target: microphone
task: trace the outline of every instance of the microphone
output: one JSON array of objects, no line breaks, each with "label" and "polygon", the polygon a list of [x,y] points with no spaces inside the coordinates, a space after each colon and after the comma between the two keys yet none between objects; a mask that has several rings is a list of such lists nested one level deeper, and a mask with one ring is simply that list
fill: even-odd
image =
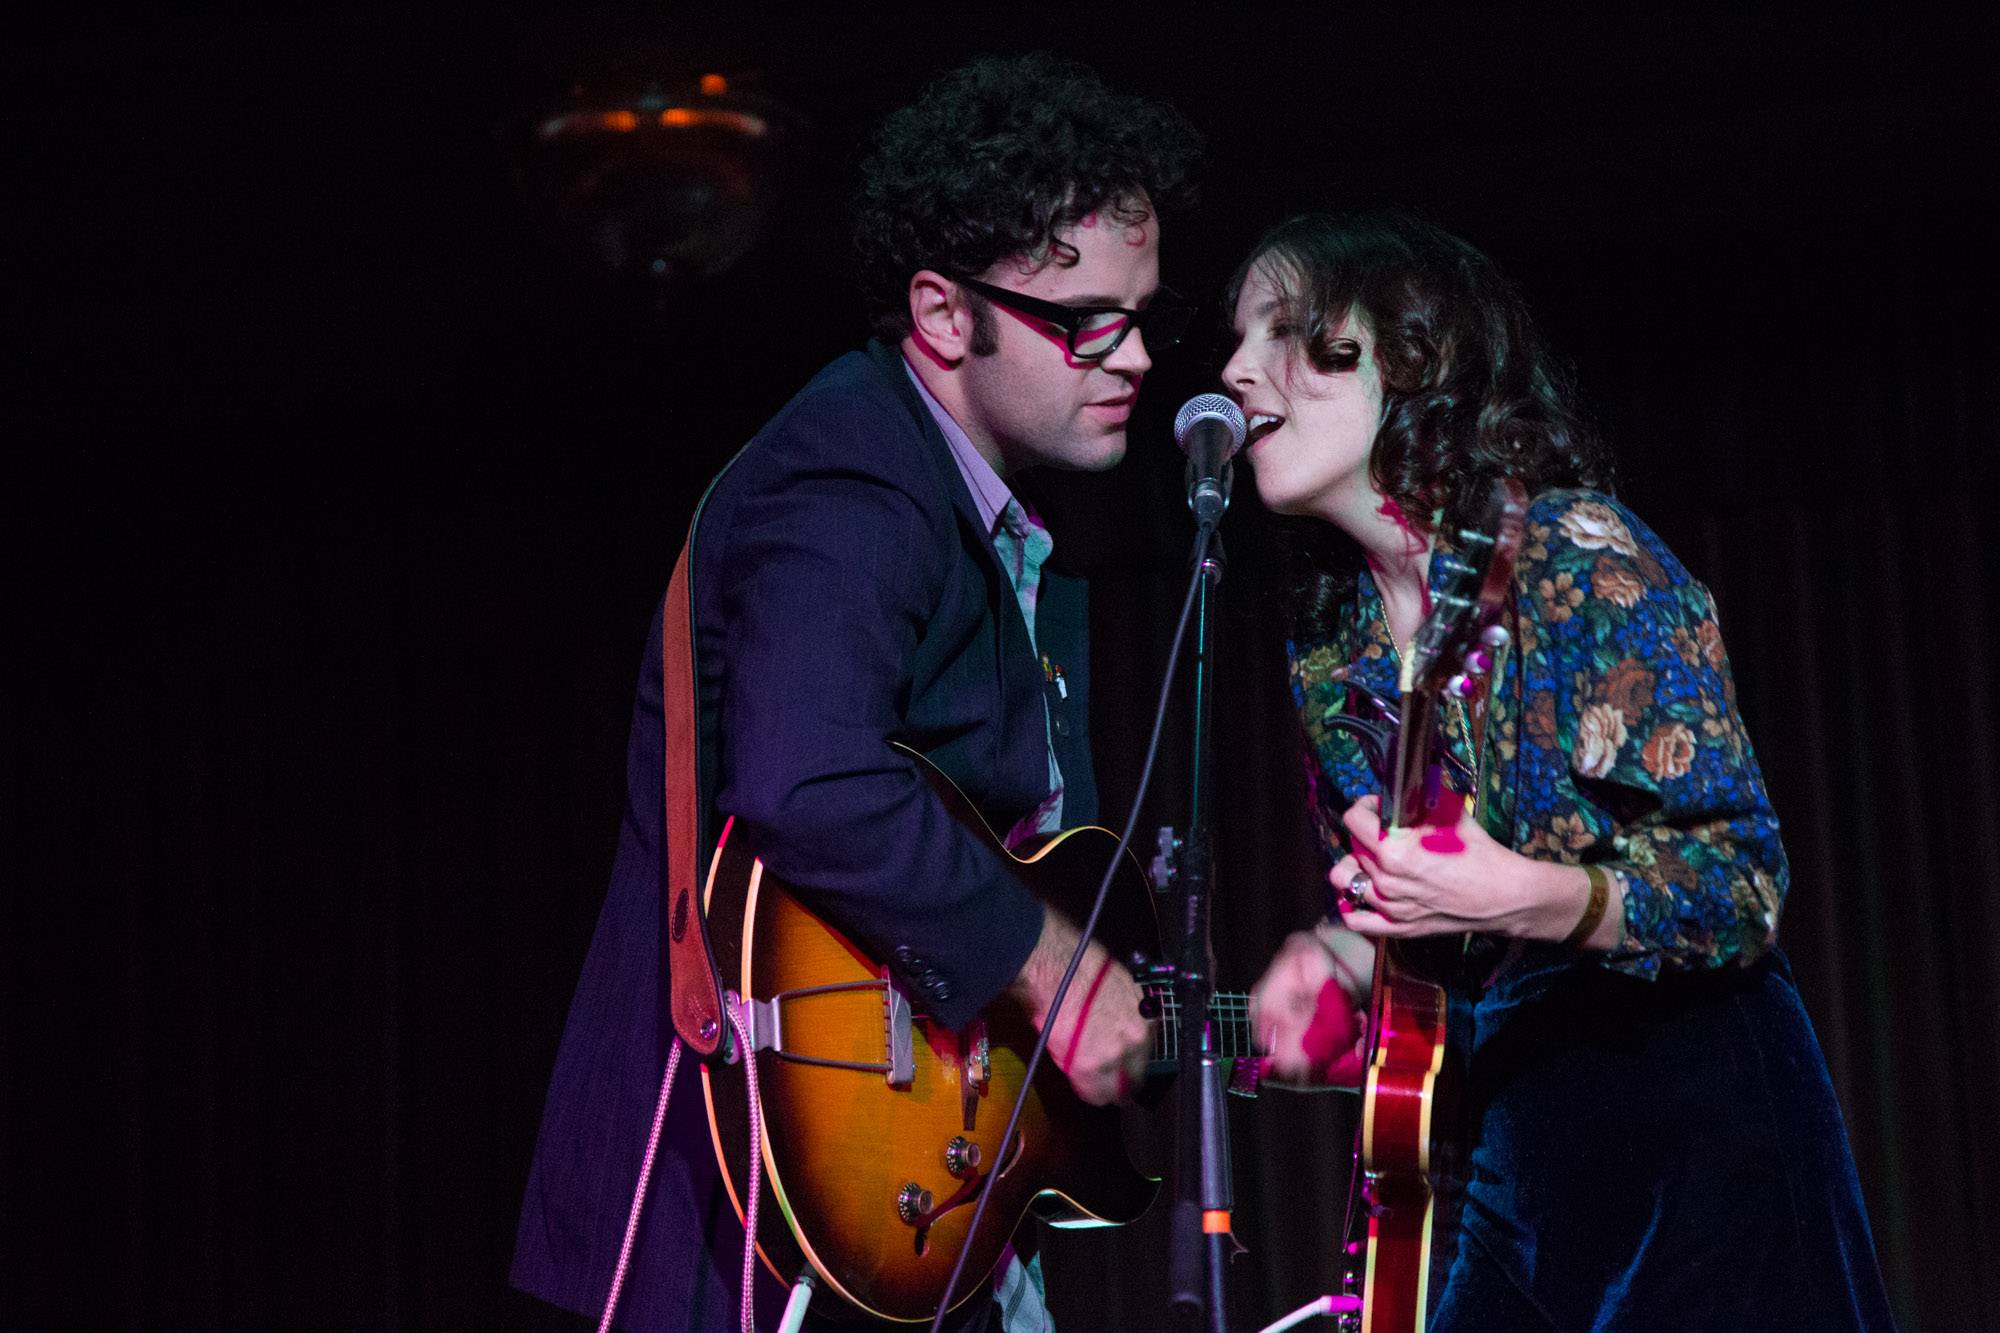
[{"label": "microphone", "polygon": [[1174,427],[1175,440],[1188,458],[1187,472],[1188,502],[1200,526],[1211,527],[1218,523],[1229,502],[1231,483],[1230,460],[1246,439],[1246,423],[1242,412],[1231,398],[1218,394],[1203,394],[1190,399],[1178,413]]}]

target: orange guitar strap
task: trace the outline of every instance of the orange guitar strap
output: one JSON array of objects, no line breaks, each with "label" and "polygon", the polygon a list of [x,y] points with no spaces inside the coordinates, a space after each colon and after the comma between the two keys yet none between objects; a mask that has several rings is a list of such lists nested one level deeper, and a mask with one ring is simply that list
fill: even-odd
[{"label": "orange guitar strap", "polygon": [[682,1042],[704,1060],[713,1056],[721,1043],[725,1026],[722,993],[708,939],[699,880],[699,814],[697,702],[689,581],[693,531],[678,558],[668,590],[662,617],[663,669],[665,844],[666,874],[663,908],[672,1023]]}]

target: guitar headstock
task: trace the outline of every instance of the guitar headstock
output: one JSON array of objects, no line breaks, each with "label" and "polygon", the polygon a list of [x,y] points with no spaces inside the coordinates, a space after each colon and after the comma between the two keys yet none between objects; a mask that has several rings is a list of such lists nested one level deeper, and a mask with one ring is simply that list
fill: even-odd
[{"label": "guitar headstock", "polygon": [[1526,491],[1516,479],[1502,478],[1494,481],[1477,524],[1454,533],[1455,552],[1434,556],[1445,563],[1441,591],[1418,630],[1406,660],[1403,693],[1453,694],[1469,697],[1492,666],[1495,649],[1506,640],[1506,631],[1499,625],[1522,536],[1527,503]]}]

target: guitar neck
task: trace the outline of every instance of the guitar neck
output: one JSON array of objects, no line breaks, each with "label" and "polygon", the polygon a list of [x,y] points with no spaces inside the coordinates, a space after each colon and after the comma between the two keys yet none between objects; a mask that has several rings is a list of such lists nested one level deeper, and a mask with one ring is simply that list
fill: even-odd
[{"label": "guitar neck", "polygon": [[[1210,998],[1209,1021],[1215,1053],[1226,1060],[1257,1056],[1251,1029],[1251,1001],[1246,993],[1216,992]],[[1153,1020],[1154,1048],[1151,1064],[1157,1070],[1177,1065],[1181,1051],[1181,1027],[1178,1001],[1170,988],[1162,986],[1147,986],[1146,991],[1157,1007],[1157,1017]]]},{"label": "guitar neck", "polygon": [[1393,789],[1384,813],[1386,825],[1395,829],[1424,823],[1424,816],[1440,794],[1434,787],[1439,778],[1431,757],[1437,717],[1437,701],[1427,691],[1413,691],[1405,694],[1403,704],[1404,714],[1397,736]]}]

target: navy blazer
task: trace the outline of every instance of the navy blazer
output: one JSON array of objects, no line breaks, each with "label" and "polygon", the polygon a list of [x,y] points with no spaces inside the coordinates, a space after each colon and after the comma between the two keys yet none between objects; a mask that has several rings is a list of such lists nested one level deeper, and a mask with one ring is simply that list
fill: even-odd
[{"label": "navy blazer", "polygon": [[[827,367],[759,432],[712,487],[695,524],[691,571],[707,841],[733,815],[769,865],[900,974],[919,1004],[953,1026],[969,1020],[1015,977],[1038,935],[1041,911],[999,855],[951,821],[894,740],[928,755],[1003,832],[1045,798],[1051,740],[1064,778],[1066,826],[1095,819],[1095,788],[1087,740],[1087,613],[1083,581],[1045,568],[1036,614],[1040,650],[1065,672],[1066,694],[1048,684],[1003,568],[944,440],[893,348],[876,343]],[[672,1034],[660,1024],[663,764],[660,617],[655,615],[642,665],[628,752],[628,799],[611,881],[559,1049],[517,1234],[514,1285],[571,1310],[595,1313],[609,1288]],[[711,1329],[733,1323],[743,1235],[715,1169],[698,1082],[690,1068],[676,1086],[617,1322],[634,1328]],[[774,1321],[783,1293],[760,1277],[759,1313]]]}]

